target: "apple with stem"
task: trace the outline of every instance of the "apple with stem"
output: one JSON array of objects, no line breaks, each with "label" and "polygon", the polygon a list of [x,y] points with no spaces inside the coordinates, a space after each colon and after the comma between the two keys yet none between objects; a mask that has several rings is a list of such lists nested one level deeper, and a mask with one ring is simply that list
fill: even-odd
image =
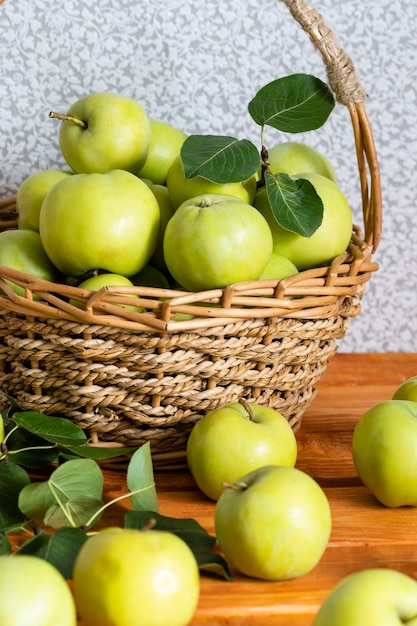
[{"label": "apple with stem", "polygon": [[66,581],[56,568],[48,562],[37,556],[12,554],[0,556],[0,623],[9,626],[23,626],[27,624],[47,626],[76,626],[77,622],[75,605],[71,591]]},{"label": "apple with stem", "polygon": [[106,173],[75,174],[57,183],[48,193],[42,205],[40,215],[40,235],[46,252],[56,267],[67,276],[82,277],[89,272],[99,270],[129,277],[142,269],[148,262],[155,249],[160,225],[160,210],[155,196],[146,184],[136,176],[124,170],[114,170]]},{"label": "apple with stem", "polygon": [[272,234],[266,219],[252,206],[233,196],[217,194],[208,194],[187,200],[178,208],[166,226],[163,244],[165,262],[172,277],[187,290],[192,291],[220,288],[236,282],[256,280],[264,269],[272,253]]},{"label": "apple with stem", "polygon": [[50,169],[37,172],[24,180],[20,185],[17,191],[16,198],[16,206],[19,228],[33,230],[39,232],[39,216],[42,203],[48,191],[58,182],[64,178],[72,175],[72,172],[54,169]]},{"label": "apple with stem", "polygon": [[215,505],[215,529],[218,542],[227,559],[241,573],[251,577],[267,580],[286,580],[302,576],[308,573],[319,563],[327,546],[331,530],[331,511],[326,495],[317,482],[307,474],[296,468],[276,465],[268,465],[250,472],[232,484],[225,484],[223,492]]},{"label": "apple with stem", "polygon": [[147,157],[144,164],[138,173],[138,177],[150,179],[154,184],[165,185],[169,168],[180,153],[182,145],[187,137],[186,133],[161,121],[150,118],[151,136]]},{"label": "apple with stem", "polygon": [[248,472],[267,464],[294,466],[297,458],[297,443],[293,430],[283,415],[274,409],[241,399],[239,402],[226,404],[208,413],[194,425],[187,442],[187,461],[189,469],[201,491],[211,499],[218,500],[223,491],[223,482],[233,483]]},{"label": "apple with stem", "polygon": [[387,507],[412,506],[417,506],[417,402],[395,399],[380,402],[370,408],[361,418],[355,426],[352,439],[352,456],[358,474],[364,484],[371,491],[378,501]]},{"label": "apple with stem", "polygon": [[139,530],[116,528],[100,532],[88,538],[81,548],[74,565],[73,580],[73,593],[83,626],[133,626],[145,624],[149,626],[186,626],[191,621],[199,599],[200,582],[198,565],[192,551],[182,539],[170,532],[153,530]]},{"label": "apple with stem", "polygon": [[61,120],[59,132],[59,144],[63,157],[75,173],[103,173],[116,169],[123,169],[136,174],[145,163],[151,140],[151,127],[149,117],[141,104],[132,98],[120,94],[108,92],[100,92],[87,95],[74,102],[65,114],[50,111],[49,117]]},{"label": "apple with stem", "polygon": [[368,568],[348,575],[337,584],[323,602],[313,622],[313,626],[401,626],[405,623],[409,626],[417,626],[417,581],[402,572],[393,569],[373,568]]}]

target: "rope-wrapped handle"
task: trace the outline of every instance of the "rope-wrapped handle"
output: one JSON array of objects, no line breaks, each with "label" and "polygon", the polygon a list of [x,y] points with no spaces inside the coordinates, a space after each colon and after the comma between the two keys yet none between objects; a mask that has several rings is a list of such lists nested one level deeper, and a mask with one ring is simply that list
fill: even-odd
[{"label": "rope-wrapped handle", "polygon": [[[304,0],[281,0],[288,8],[293,17],[309,35],[315,47],[321,54],[325,63],[329,84],[338,102],[348,107],[351,117],[354,131],[361,186],[364,222],[365,228],[365,240],[375,251],[379,243],[382,229],[382,205],[380,176],[377,156],[371,129],[364,105],[366,98],[366,94],[358,78],[353,62],[349,56],[338,43],[333,32],[325,23],[320,13]],[[368,185],[368,172],[370,180]]]}]

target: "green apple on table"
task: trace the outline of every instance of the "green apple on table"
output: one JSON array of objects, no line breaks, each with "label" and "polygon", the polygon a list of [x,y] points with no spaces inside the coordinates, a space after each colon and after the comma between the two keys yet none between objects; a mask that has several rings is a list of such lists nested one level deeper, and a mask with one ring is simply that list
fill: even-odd
[{"label": "green apple on table", "polygon": [[286,257],[300,270],[327,264],[347,249],[352,235],[352,212],[346,197],[338,186],[330,179],[315,173],[304,173],[292,177],[296,179],[302,178],[309,181],[314,187],[323,204],[323,219],[321,225],[309,238],[285,229],[276,222],[269,203],[265,186],[259,189],[254,200],[254,205],[268,221],[272,232],[274,252]]},{"label": "green apple on table", "polygon": [[228,403],[207,413],[194,426],[187,441],[187,462],[191,473],[201,491],[211,499],[218,500],[223,491],[223,482],[233,483],[248,472],[268,464],[294,466],[297,458],[297,443],[293,430],[283,415],[274,409],[251,402],[242,401],[234,403]]},{"label": "green apple on table", "polygon": [[155,249],[159,232],[160,212],[157,200],[148,186],[136,176],[124,170],[114,170],[106,173],[75,174],[57,183],[48,193],[42,205],[40,215],[40,235],[47,255],[63,274],[75,277],[81,277],[88,272],[99,269],[111,273],[120,274],[128,277],[140,271],[148,262]]},{"label": "green apple on table", "polygon": [[192,198],[206,194],[213,194],[230,195],[237,198],[251,205],[255,196],[257,183],[255,175],[243,182],[227,183],[222,184],[213,182],[200,176],[196,176],[190,179],[185,178],[181,157],[179,155],[173,162],[168,172],[166,184],[174,209],[176,209],[184,202]]},{"label": "green apple on table", "polygon": [[99,92],[89,94],[74,102],[65,114],[51,112],[49,116],[62,120],[59,131],[59,144],[63,157],[72,170],[77,173],[103,173],[116,169],[123,169],[136,174],[145,163],[151,140],[151,127],[149,117],[141,104],[132,98],[120,94],[108,92]]},{"label": "green apple on table", "polygon": [[310,572],[320,561],[327,546],[331,531],[331,510],[325,493],[316,481],[307,474],[296,468],[276,465],[268,465],[252,471],[226,487],[215,505],[215,530],[218,542],[226,558],[238,571],[250,577],[267,580],[286,580],[302,576]]},{"label": "green apple on table", "polygon": [[[78,286],[79,288],[95,292],[107,287],[133,287],[134,283],[128,278],[119,274],[107,273],[103,273],[90,277],[81,282]],[[140,312],[144,311],[143,307],[114,302],[114,304],[129,310]],[[137,294],[119,292],[121,293],[117,294],[113,289],[110,296],[110,294],[106,300],[111,301],[111,295],[121,295],[122,296],[132,298],[138,298]],[[78,308],[83,309],[85,308],[85,302],[72,297],[69,302]]]},{"label": "green apple on table", "polygon": [[417,402],[393,399],[380,402],[371,407],[361,418],[355,426],[352,439],[352,457],[358,474],[365,486],[371,491],[378,501],[387,507],[412,506],[417,506]]},{"label": "green apple on table", "polygon": [[190,292],[224,287],[236,282],[256,280],[264,269],[272,253],[272,236],[270,227],[264,217],[252,206],[238,198],[232,196],[219,194],[207,194],[185,201],[176,211],[166,226],[163,245],[165,261],[169,272],[176,281]]},{"label": "green apple on table", "polygon": [[18,228],[33,230],[39,232],[39,216],[42,203],[48,191],[58,182],[64,178],[72,175],[72,172],[55,169],[50,169],[37,172],[26,178],[20,185],[16,194],[16,205],[18,224]]},{"label": "green apple on table", "polygon": [[[22,229],[12,229],[0,232],[0,265],[29,274],[34,277],[53,282],[58,282],[62,276],[46,254],[41,238],[38,232],[32,230]],[[13,289],[18,294],[23,296],[25,292],[23,288],[11,281],[7,280],[7,282]]]},{"label": "green apple on table", "polygon": [[192,551],[184,541],[172,533],[154,530],[139,530],[116,528],[103,531],[89,537],[82,547],[75,561],[73,575],[73,591],[76,604],[83,626],[170,626],[186,626],[190,622],[198,603],[200,584],[199,569]]},{"label": "green apple on table", "polygon": [[41,558],[33,555],[0,555],[0,623],[5,626],[26,626],[32,624],[36,626],[76,626],[77,622],[75,605],[72,594],[67,582],[54,566]]},{"label": "green apple on table", "polygon": [[281,173],[285,173],[291,176],[296,175],[300,172],[307,172],[316,173],[324,176],[336,183],[337,179],[334,167],[326,156],[311,146],[300,142],[288,141],[273,145],[268,151],[269,170],[274,174]]},{"label": "green apple on table", "polygon": [[358,571],[348,575],[337,584],[323,602],[313,622],[313,626],[401,626],[405,624],[409,626],[417,626],[417,582],[414,578],[394,569],[371,568]]},{"label": "green apple on table", "polygon": [[180,153],[182,145],[187,137],[186,133],[159,120],[150,118],[151,138],[147,157],[144,164],[138,173],[138,177],[150,179],[155,184],[165,185],[169,169],[175,159]]},{"label": "green apple on table", "polygon": [[408,400],[417,402],[417,375],[409,378],[399,385],[395,391],[393,395],[393,399],[402,400]]}]

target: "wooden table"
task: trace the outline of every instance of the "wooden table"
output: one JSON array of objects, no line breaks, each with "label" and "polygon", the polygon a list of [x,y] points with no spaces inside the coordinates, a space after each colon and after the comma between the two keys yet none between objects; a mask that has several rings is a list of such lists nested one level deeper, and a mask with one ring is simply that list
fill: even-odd
[{"label": "wooden table", "polygon": [[[304,417],[297,435],[299,453],[297,466],[317,480],[324,489],[330,501],[333,519],[333,527],[328,547],[319,565],[309,575],[286,582],[263,582],[241,576],[231,568],[236,581],[229,582],[210,574],[202,574],[200,601],[192,624],[205,626],[234,624],[241,626],[310,626],[320,605],[337,581],[351,572],[377,566],[394,568],[417,578],[417,508],[388,509],[379,504],[362,484],[356,473],[351,456],[351,438],[354,426],[365,411],[377,402],[390,398],[395,389],[403,380],[417,374],[417,354],[338,354],[332,359],[325,376],[319,385],[316,397]],[[215,505],[199,492],[188,472],[184,470],[175,472],[157,471],[155,475],[161,514],[175,517],[190,517],[199,521],[210,533],[214,534],[213,515]],[[125,472],[105,470],[105,498],[112,499],[124,493]],[[126,499],[117,506],[111,507],[106,516],[107,524],[121,524],[125,512],[129,505]]]}]

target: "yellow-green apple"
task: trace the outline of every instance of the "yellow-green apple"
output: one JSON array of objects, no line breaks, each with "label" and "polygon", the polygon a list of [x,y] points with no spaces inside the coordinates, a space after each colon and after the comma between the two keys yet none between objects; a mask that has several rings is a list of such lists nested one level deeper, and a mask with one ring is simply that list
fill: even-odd
[{"label": "yellow-green apple", "polygon": [[320,174],[332,180],[333,182],[337,183],[336,174],[334,168],[327,157],[317,150],[310,146],[300,142],[289,141],[277,144],[268,149],[269,170],[274,174],[281,173],[285,173],[291,176],[303,172],[308,172]]},{"label": "yellow-green apple", "polygon": [[402,400],[387,400],[378,403],[368,409],[355,426],[352,441],[352,454],[354,463],[359,476],[364,484],[372,492],[379,502],[388,507],[411,506],[417,506],[417,402]]},{"label": "yellow-green apple", "polygon": [[364,569],[350,574],[345,577],[336,585],[325,599],[314,619],[313,626],[401,626],[405,624],[412,626],[417,626],[417,582],[414,578],[394,569],[376,567]]},{"label": "yellow-green apple", "polygon": [[404,381],[395,391],[393,395],[393,399],[404,400],[409,400],[417,402],[417,376],[413,376]]},{"label": "yellow-green apple", "polygon": [[309,238],[285,229],[276,222],[267,197],[266,187],[259,188],[254,201],[254,205],[268,221],[273,235],[274,251],[288,258],[300,270],[323,265],[330,262],[347,249],[352,233],[352,214],[350,206],[346,197],[338,186],[330,179],[318,174],[305,173],[292,177],[296,179],[301,178],[310,181],[323,203],[323,217],[321,225]]},{"label": "yellow-green apple", "polygon": [[74,565],[73,582],[73,593],[83,626],[176,626],[186,626],[191,620],[199,600],[199,569],[192,551],[184,541],[172,533],[154,530],[116,529],[101,532],[88,538],[81,548]]},{"label": "yellow-green apple", "polygon": [[185,201],[191,198],[206,194],[213,194],[230,195],[239,199],[247,203],[252,204],[256,191],[256,177],[254,176],[243,182],[228,183],[222,184],[216,183],[200,176],[196,176],[190,179],[186,178],[184,172],[180,155],[173,162],[168,172],[166,184],[174,209],[176,209]]},{"label": "yellow-green apple", "polygon": [[196,291],[223,287],[236,282],[256,280],[265,268],[272,252],[272,237],[271,230],[265,218],[252,206],[233,196],[217,194],[208,194],[185,201],[177,210],[166,226],[163,245],[165,260],[168,270],[175,280],[187,290]]},{"label": "yellow-green apple", "polygon": [[155,267],[150,264],[148,264],[139,272],[130,278],[134,285],[140,286],[144,286],[168,289],[170,286],[169,282],[166,276],[159,269]]},{"label": "yellow-green apple", "polygon": [[[102,273],[91,277],[83,281],[78,285],[79,288],[95,292],[107,287],[133,287],[134,283],[128,278],[118,274],[106,273]],[[140,307],[123,303],[114,302],[114,304],[127,309],[140,312],[144,310],[143,307]],[[72,297],[69,302],[77,307],[82,309],[85,308],[85,302]],[[137,298],[137,294],[120,292],[120,296],[132,298]],[[107,299],[111,303],[111,296],[109,295]],[[116,296],[117,292],[112,291],[112,295]]]},{"label": "yellow-green apple", "polygon": [[151,136],[147,159],[138,174],[142,178],[147,178],[156,184],[165,185],[169,168],[180,153],[183,144],[188,135],[181,130],[175,128],[161,121],[150,118]]},{"label": "yellow-green apple", "polygon": [[298,273],[298,270],[294,263],[285,257],[279,254],[273,250],[270,258],[265,268],[261,274],[259,278],[260,280],[265,279],[275,279],[279,280]]},{"label": "yellow-green apple", "polygon": [[211,499],[218,500],[223,491],[223,482],[233,483],[245,474],[264,465],[273,464],[294,467],[297,456],[297,444],[293,430],[283,415],[274,409],[251,402],[238,402],[226,404],[208,413],[196,423],[191,432],[187,444],[187,460],[189,469],[201,491]]},{"label": "yellow-green apple", "polygon": [[39,171],[25,179],[20,185],[17,191],[16,198],[16,206],[19,228],[33,230],[39,232],[39,216],[41,205],[48,191],[59,181],[68,176],[72,175],[72,172],[68,172],[63,170],[49,169],[50,170]]},{"label": "yellow-green apple", "polygon": [[99,92],[86,95],[72,104],[66,114],[51,112],[49,117],[55,117],[62,120],[59,132],[59,143],[62,154],[68,165],[77,173],[103,173],[115,169],[124,169],[135,174],[141,169],[147,157],[151,138],[151,129],[149,117],[141,104],[132,98],[120,94],[107,92]]},{"label": "yellow-green apple", "polygon": [[71,591],[67,582],[55,567],[48,562],[38,557],[30,555],[13,555],[0,555],[0,602],[1,610],[0,623],[9,626],[24,626],[30,624],[38,626],[76,626],[77,622],[75,605]]},{"label": "yellow-green apple", "polygon": [[174,209],[166,186],[157,184],[151,184],[150,189],[154,194],[158,202],[160,210],[160,225],[156,247],[150,261],[152,265],[156,267],[164,273],[167,273],[167,267],[165,261],[163,249],[163,239],[167,223],[174,213]]},{"label": "yellow-green apple", "polygon": [[218,542],[226,557],[236,569],[247,576],[268,580],[286,580],[302,576],[308,573],[319,563],[327,546],[331,531],[331,510],[325,493],[316,481],[307,474],[296,468],[276,465],[268,465],[250,472],[231,485],[226,486],[215,506],[215,529]]},{"label": "yellow-green apple", "polygon": [[[49,258],[46,253],[39,233],[32,230],[20,229],[12,229],[0,233],[0,265],[24,272],[31,275],[36,278],[56,282],[60,280],[61,275]],[[10,281],[7,281],[17,294],[24,295],[24,288]]]},{"label": "yellow-green apple", "polygon": [[107,173],[75,174],[57,183],[47,194],[41,208],[40,217],[40,235],[47,254],[55,265],[66,275],[80,277],[90,271],[99,269],[111,273],[120,274],[128,277],[140,271],[148,262],[155,248],[159,231],[160,213],[158,203],[154,195],[147,185],[136,176],[124,170],[114,170]]}]

